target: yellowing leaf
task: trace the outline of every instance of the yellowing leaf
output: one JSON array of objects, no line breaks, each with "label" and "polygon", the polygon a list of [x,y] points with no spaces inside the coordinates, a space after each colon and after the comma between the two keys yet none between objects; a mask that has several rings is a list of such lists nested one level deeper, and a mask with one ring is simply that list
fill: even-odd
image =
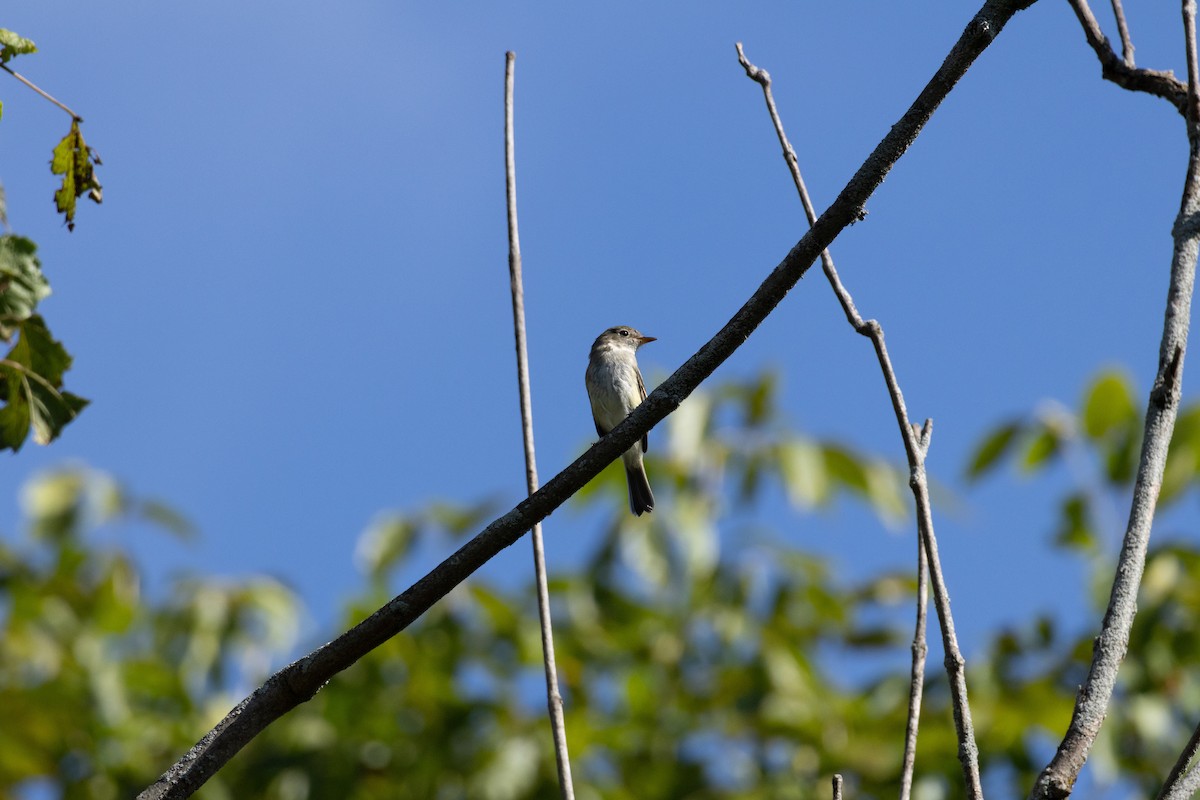
[{"label": "yellowing leaf", "polygon": [[64,215],[69,230],[73,230],[77,198],[86,193],[96,203],[102,202],[102,188],[95,177],[93,161],[98,164],[99,160],[85,142],[79,129],[79,119],[74,119],[68,134],[55,146],[51,163],[51,173],[63,176],[61,187],[54,193],[57,210]]}]

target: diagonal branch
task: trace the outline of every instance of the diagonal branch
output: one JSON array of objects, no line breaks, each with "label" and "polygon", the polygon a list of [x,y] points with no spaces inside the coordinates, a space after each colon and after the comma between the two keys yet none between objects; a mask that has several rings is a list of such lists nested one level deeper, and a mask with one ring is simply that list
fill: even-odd
[{"label": "diagonal branch", "polygon": [[[1183,11],[1188,69],[1187,101],[1183,104],[1189,140],[1189,159],[1181,206],[1173,230],[1174,245],[1157,376],[1149,395],[1140,459],[1133,491],[1130,514],[1106,612],[1093,648],[1093,657],[1087,678],[1079,690],[1070,725],[1056,753],[1040,775],[1030,795],[1031,800],[1068,797],[1098,733],[1114,691],[1118,670],[1127,652],[1130,632],[1136,610],[1136,601],[1169,444],[1173,434],[1181,391],[1182,369],[1187,342],[1197,258],[1200,247],[1200,92],[1196,91],[1198,74],[1195,27],[1195,0],[1183,0]],[[1071,0],[1078,10],[1085,0]]]},{"label": "diagonal branch", "polygon": [[492,523],[417,582],[340,637],[282,669],[241,702],[149,788],[138,795],[141,800],[188,797],[271,722],[314,695],[324,683],[410,624],[473,572],[541,521],[681,404],[694,389],[737,350],[791,290],[819,255],[847,225],[859,218],[863,206],[973,62],[989,46],[1011,18],[1036,0],[986,0],[917,98],[868,157],[828,209],[774,269],[735,315],[626,419],[532,495]]},{"label": "diagonal branch", "polygon": [[[539,489],[534,444],[523,294],[522,265],[517,221],[513,108],[515,54],[509,50],[506,54],[505,89],[505,144],[507,213],[509,240],[509,266],[513,311],[520,407],[525,457],[527,490],[531,495]],[[574,800],[562,698],[559,692],[541,523],[533,524],[531,534],[548,706],[560,788],[563,800]]]},{"label": "diagonal branch", "polygon": [[[1194,764],[1182,777],[1177,783],[1169,784],[1170,790],[1158,796],[1163,800],[1191,800],[1200,789],[1200,764]],[[1164,789],[1169,788],[1164,785]]]},{"label": "diagonal branch", "polygon": [[[1192,148],[1192,166],[1188,173],[1190,179],[1195,172],[1196,155],[1200,138],[1200,60],[1197,54],[1196,27],[1196,0],[1186,0],[1183,4],[1183,15],[1189,79],[1189,136]],[[1160,790],[1156,800],[1187,800],[1200,790],[1200,762],[1187,769],[1188,765],[1200,750],[1200,725],[1197,725]],[[1189,224],[1195,227],[1196,221],[1194,215]]]},{"label": "diagonal branch", "polygon": [[[852,327],[874,345],[898,422],[910,469],[910,484],[916,501],[918,536],[918,612],[913,647],[913,662],[901,788],[901,800],[910,797],[925,663],[926,593],[926,570],[932,571],[935,602],[941,624],[959,746],[959,757],[969,798],[982,798],[978,754],[968,702],[964,660],[958,648],[948,594],[943,580],[933,527],[925,465],[932,428],[929,419],[921,430],[910,423],[901,389],[885,345],[882,327],[876,320],[864,321],[855,306],[852,297],[841,281],[827,248],[821,254],[824,271]],[[795,151],[787,137],[774,101],[769,73],[748,62],[738,42],[739,61],[750,78],[760,84],[778,138],[809,223],[816,222],[816,215],[800,171]]]},{"label": "diagonal branch", "polygon": [[0,64],[0,68],[11,75],[16,79],[41,96],[67,113],[78,123],[82,123],[84,119],[63,103],[39,87],[21,74],[16,72],[4,64]]},{"label": "diagonal branch", "polygon": [[1194,730],[1192,734],[1156,797],[1156,800],[1186,800],[1192,797],[1200,787],[1200,763],[1184,773],[1189,764],[1200,750],[1200,724]]},{"label": "diagonal branch", "polygon": [[1102,77],[1130,91],[1143,92],[1166,99],[1184,115],[1187,92],[1187,86],[1177,79],[1171,71],[1161,71],[1134,67],[1132,63],[1132,45],[1127,51],[1126,61],[1116,55],[1109,41],[1104,35],[1086,0],[1069,0],[1084,30],[1086,38],[1099,60],[1102,68]]}]

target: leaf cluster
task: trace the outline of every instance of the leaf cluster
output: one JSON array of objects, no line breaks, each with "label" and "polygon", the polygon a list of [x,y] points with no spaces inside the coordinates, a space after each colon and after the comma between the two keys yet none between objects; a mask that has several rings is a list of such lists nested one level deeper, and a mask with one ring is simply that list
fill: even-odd
[{"label": "leaf cluster", "polygon": [[36,245],[29,239],[11,234],[0,235],[0,339],[13,344],[0,363],[0,448],[18,451],[31,433],[38,444],[47,444],[55,439],[66,425],[87,405],[88,401],[63,389],[64,375],[73,360],[61,343],[54,339],[41,316],[35,313],[38,303],[51,293],[36,255]]},{"label": "leaf cluster", "polygon": [[269,660],[294,642],[297,605],[289,591],[265,577],[232,584],[212,578],[177,580],[166,598],[146,598],[138,568],[124,549],[100,543],[98,532],[116,519],[151,521],[161,528],[186,537],[189,526],[158,503],[132,497],[106,474],[75,467],[41,476],[26,487],[21,501],[30,520],[20,541],[0,540],[0,705],[5,711],[5,724],[0,727],[0,797],[21,796],[33,782],[50,782],[66,798],[132,796],[153,765],[169,759],[178,742],[192,735],[197,722],[221,707],[228,688],[261,678]]},{"label": "leaf cluster", "polygon": [[[1021,474],[1032,476],[1062,466],[1073,474],[1077,486],[1063,498],[1054,539],[1057,544],[1094,553],[1100,551],[1103,539],[1113,540],[1121,531],[1107,530],[1120,521],[1115,515],[1135,477],[1145,421],[1135,402],[1137,394],[1130,378],[1122,370],[1108,369],[1096,376],[1084,391],[1077,410],[1053,403],[997,426],[977,445],[968,469],[968,477],[974,481],[992,473],[1006,461],[1013,463]],[[1196,487],[1200,471],[1200,403],[1190,403],[1180,409],[1164,473],[1159,504],[1170,507],[1190,488]]]},{"label": "leaf cluster", "polygon": [[[6,230],[0,237],[0,339],[12,345],[0,364],[0,449],[19,450],[32,433],[35,442],[45,445],[54,440],[89,402],[63,388],[63,376],[73,360],[63,345],[53,338],[43,318],[36,313],[38,304],[50,294],[50,287],[36,255],[36,244],[30,239],[7,232],[8,222],[3,192],[0,188],[0,223]],[[51,165],[52,173],[62,175],[62,184],[55,194],[56,207],[63,213],[69,230],[73,230],[77,198],[86,193],[98,204],[103,196],[93,168],[100,162],[94,151],[85,144],[80,129],[80,118],[73,114],[69,133],[55,146]],[[36,44],[10,30],[0,28],[0,68],[19,78],[7,65],[14,57],[37,52]]]}]

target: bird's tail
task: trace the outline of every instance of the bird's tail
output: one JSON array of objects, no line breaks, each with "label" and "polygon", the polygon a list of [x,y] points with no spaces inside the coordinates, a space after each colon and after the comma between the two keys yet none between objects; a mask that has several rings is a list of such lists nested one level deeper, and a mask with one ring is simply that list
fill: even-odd
[{"label": "bird's tail", "polygon": [[634,466],[626,465],[626,473],[631,511],[634,515],[639,516],[643,513],[652,511],[654,507],[654,497],[644,468],[640,462]]}]

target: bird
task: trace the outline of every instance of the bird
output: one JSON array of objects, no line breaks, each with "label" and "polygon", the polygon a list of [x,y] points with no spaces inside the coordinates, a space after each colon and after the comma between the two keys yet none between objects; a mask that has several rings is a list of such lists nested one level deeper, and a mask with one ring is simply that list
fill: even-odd
[{"label": "bird", "polygon": [[[647,396],[642,376],[638,368],[635,354],[639,347],[657,338],[644,335],[632,326],[617,326],[606,329],[593,343],[585,376],[585,382],[596,430],[599,436],[604,436],[626,418]],[[654,510],[654,497],[644,468],[643,454],[648,448],[648,436],[644,436],[622,455],[627,481],[631,511],[636,516]]]}]

